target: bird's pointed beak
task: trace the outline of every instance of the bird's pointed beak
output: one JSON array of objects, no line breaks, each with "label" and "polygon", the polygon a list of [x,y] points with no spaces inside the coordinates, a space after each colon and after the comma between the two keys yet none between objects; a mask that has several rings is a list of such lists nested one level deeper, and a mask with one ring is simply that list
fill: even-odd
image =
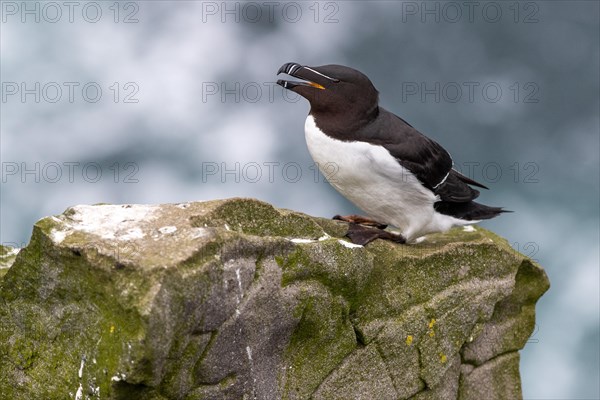
[{"label": "bird's pointed beak", "polygon": [[303,67],[299,63],[290,62],[282,65],[279,69],[277,73],[277,75],[283,73],[287,74],[291,76],[295,76],[293,74],[294,70],[297,71]]},{"label": "bird's pointed beak", "polygon": [[321,90],[325,90],[328,82],[336,82],[337,80],[326,76],[316,71],[315,69],[292,62],[282,64],[277,73],[278,75],[283,73],[302,80],[303,81],[292,81],[280,79],[276,83],[287,89],[292,90],[299,86],[309,86]]}]

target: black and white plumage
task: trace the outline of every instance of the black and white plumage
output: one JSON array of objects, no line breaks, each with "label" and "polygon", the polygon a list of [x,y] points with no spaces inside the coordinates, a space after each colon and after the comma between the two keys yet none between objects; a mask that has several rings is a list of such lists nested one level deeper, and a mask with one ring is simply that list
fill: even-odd
[{"label": "black and white plumage", "polygon": [[326,65],[318,67],[310,67],[288,62],[279,69],[278,74],[285,73],[302,81],[279,80],[278,84],[303,96],[310,102],[311,108],[305,124],[305,135],[309,151],[314,161],[320,166],[335,164],[337,173],[328,180],[339,192],[377,221],[398,227],[407,242],[429,233],[445,231],[453,226],[473,224],[483,219],[493,218],[503,212],[501,208],[482,205],[473,201],[480,193],[468,185],[487,188],[453,169],[453,162],[447,151],[436,142],[422,134],[401,118],[378,105],[378,92],[367,76],[354,69],[338,65]]}]

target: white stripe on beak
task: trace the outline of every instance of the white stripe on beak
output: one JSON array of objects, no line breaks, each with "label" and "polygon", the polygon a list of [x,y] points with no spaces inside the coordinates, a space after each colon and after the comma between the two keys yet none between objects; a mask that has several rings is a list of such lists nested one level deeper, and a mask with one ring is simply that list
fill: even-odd
[{"label": "white stripe on beak", "polygon": [[332,78],[315,70],[305,66],[302,68],[305,68],[314,73],[326,78],[327,79],[335,82],[339,82],[339,79]]}]

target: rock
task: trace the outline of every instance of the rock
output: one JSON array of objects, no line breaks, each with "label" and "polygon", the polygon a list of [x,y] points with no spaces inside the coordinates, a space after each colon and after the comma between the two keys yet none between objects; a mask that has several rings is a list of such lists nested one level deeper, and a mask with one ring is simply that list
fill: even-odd
[{"label": "rock", "polygon": [[20,249],[8,246],[0,245],[0,280],[8,271],[8,270],[13,264]]},{"label": "rock", "polygon": [[43,218],[34,227],[30,244],[19,252],[2,247],[0,257],[10,254],[15,260],[0,281],[0,399],[72,398],[77,399],[480,399],[520,398],[519,353],[534,329],[534,303],[550,286],[541,267],[510,248],[506,241],[481,228],[431,235],[417,245],[400,245],[378,240],[362,248],[343,239],[347,224],[276,208],[252,199],[233,199],[207,202],[165,205],[111,205],[77,206],[56,217]]}]

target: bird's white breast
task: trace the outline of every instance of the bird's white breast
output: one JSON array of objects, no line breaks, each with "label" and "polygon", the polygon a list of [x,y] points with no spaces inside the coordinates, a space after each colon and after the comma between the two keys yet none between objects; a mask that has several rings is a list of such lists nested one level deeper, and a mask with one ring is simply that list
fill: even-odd
[{"label": "bird's white breast", "polygon": [[434,211],[433,204],[436,200],[435,195],[421,184],[413,174],[402,166],[384,147],[359,141],[347,142],[329,137],[316,126],[314,118],[309,114],[305,124],[305,137],[310,154],[332,186],[370,216],[378,221],[398,227],[409,241],[427,233],[449,229],[452,225],[463,224],[455,218],[442,216]]}]

